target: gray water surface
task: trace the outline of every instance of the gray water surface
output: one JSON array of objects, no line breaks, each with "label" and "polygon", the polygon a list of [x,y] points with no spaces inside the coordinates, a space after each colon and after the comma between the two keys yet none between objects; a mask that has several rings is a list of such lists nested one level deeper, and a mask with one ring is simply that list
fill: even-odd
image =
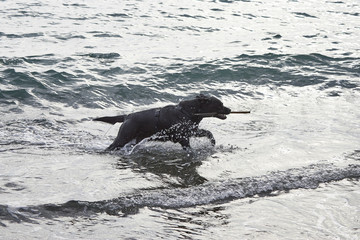
[{"label": "gray water surface", "polygon": [[[360,239],[360,192],[359,188],[360,166],[360,82],[360,48],[359,1],[167,1],[39,1],[0,1],[0,238],[5,239],[355,239]],[[120,124],[113,126],[91,121],[95,117],[124,114],[156,107],[161,107],[194,97],[200,93],[215,96],[233,110],[252,110],[248,115],[231,115],[225,120],[206,118],[200,126],[213,132],[217,145],[212,147],[207,139],[191,138],[192,152],[185,152],[178,144],[144,142],[132,149],[109,153],[104,151],[115,138]]]}]

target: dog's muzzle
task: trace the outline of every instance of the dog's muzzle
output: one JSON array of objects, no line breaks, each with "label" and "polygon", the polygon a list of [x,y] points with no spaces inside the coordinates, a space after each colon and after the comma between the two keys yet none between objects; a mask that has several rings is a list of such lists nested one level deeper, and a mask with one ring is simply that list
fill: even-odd
[{"label": "dog's muzzle", "polygon": [[223,110],[219,112],[215,115],[213,116],[218,118],[224,120],[228,117],[226,115],[230,114],[231,110],[231,109],[225,107],[222,109]]}]

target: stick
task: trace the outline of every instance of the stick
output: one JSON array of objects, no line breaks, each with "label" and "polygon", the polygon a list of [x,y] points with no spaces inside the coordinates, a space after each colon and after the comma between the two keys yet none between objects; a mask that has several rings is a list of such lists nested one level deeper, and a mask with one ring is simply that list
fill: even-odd
[{"label": "stick", "polygon": [[249,111],[234,111],[230,112],[230,114],[248,114],[251,112]]},{"label": "stick", "polygon": [[[197,113],[193,114],[196,116],[207,117],[212,117],[218,115],[218,113],[216,112],[210,112],[208,113]],[[234,111],[230,112],[230,114],[248,114],[251,112],[249,111]]]}]

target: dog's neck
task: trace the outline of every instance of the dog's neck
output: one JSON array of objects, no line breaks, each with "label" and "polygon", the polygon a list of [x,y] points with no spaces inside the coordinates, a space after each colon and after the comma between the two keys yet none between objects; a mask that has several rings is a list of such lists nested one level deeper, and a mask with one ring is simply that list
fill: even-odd
[{"label": "dog's neck", "polygon": [[181,108],[182,109],[190,114],[192,114],[196,113],[196,112],[199,107],[196,100],[184,100],[179,103],[179,105]]},{"label": "dog's neck", "polygon": [[192,120],[196,122],[202,121],[200,120],[203,118],[195,115],[194,114],[198,113],[199,105],[196,100],[184,100],[186,101],[181,101],[178,106],[179,106],[181,112],[182,112],[186,115]]},{"label": "dog's neck", "polygon": [[179,104],[176,108],[181,112],[187,116],[188,118],[192,118],[194,116],[194,112],[191,111],[191,109],[185,108],[180,105]]}]

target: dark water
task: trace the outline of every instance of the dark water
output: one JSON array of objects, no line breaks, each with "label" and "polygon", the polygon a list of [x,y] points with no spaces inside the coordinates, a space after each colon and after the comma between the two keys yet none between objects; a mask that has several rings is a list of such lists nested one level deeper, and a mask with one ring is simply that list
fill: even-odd
[{"label": "dark water", "polygon": [[[360,54],[359,1],[268,1],[184,1],[180,2],[142,1],[53,1],[0,1],[0,238],[5,239],[244,239],[360,239],[360,192],[359,187],[360,161]],[[103,151],[113,140],[119,127],[92,122],[93,117],[121,114],[172,104],[195,96],[200,93],[216,96],[233,110],[252,110],[250,115],[230,115],[227,120],[205,119],[200,126],[213,132],[217,143],[213,149],[207,139],[192,139],[193,152],[189,154],[176,144],[144,142],[129,151],[107,153]]]}]

